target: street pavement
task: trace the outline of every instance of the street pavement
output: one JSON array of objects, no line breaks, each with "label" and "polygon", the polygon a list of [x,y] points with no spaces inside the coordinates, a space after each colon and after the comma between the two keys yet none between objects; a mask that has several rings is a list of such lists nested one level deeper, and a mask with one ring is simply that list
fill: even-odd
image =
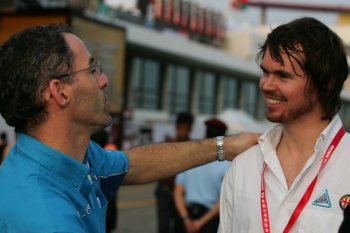
[{"label": "street pavement", "polygon": [[157,222],[156,215],[155,196],[154,195],[155,183],[151,183],[145,185],[123,186],[119,189],[118,194],[117,209],[118,207],[118,228],[112,233],[156,233],[156,226]]}]

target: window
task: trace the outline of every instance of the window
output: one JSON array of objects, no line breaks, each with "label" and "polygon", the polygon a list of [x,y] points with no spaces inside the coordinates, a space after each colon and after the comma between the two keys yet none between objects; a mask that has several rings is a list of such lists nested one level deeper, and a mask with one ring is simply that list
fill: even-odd
[{"label": "window", "polygon": [[169,80],[167,83],[167,96],[169,111],[172,113],[177,113],[183,111],[189,111],[190,107],[190,92],[189,94],[190,88],[190,73],[188,69],[182,66],[169,65]]},{"label": "window", "polygon": [[258,92],[258,85],[254,82],[250,81],[246,81],[242,83],[241,98],[241,108],[251,115],[253,117],[257,116],[256,115],[256,109],[257,107],[256,103]]},{"label": "window", "polygon": [[229,108],[237,108],[238,102],[238,80],[231,77],[225,76],[223,76],[221,80],[219,95],[220,93],[220,102],[221,110],[223,110]]},{"label": "window", "polygon": [[215,77],[213,73],[205,72],[200,72],[197,81],[198,85],[198,109],[199,113],[206,114],[214,114],[215,112],[215,100],[216,102],[215,93]]},{"label": "window", "polygon": [[153,110],[159,109],[160,105],[159,99],[160,91],[160,77],[159,73],[160,67],[159,63],[151,59],[147,59],[135,58],[132,65],[132,73],[131,77],[132,79],[130,97],[131,102],[133,107],[137,108],[146,109],[155,109]]}]

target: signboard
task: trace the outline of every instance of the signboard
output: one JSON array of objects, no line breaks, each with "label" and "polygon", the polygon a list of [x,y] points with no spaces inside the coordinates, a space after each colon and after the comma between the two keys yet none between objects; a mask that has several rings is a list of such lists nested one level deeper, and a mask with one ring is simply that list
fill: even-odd
[{"label": "signboard", "polygon": [[126,39],[124,29],[109,25],[102,24],[91,20],[78,17],[72,17],[71,24],[73,32],[82,39],[93,56],[100,60],[103,68],[103,72],[109,77],[109,84],[106,90],[111,104],[111,109],[109,110],[113,113],[117,113],[121,112],[123,103],[124,78]]},{"label": "signboard", "polygon": [[46,14],[43,11],[43,14],[25,14],[21,15],[13,14],[4,14],[0,15],[0,42],[2,42],[8,38],[11,35],[26,28],[36,25],[50,24],[55,23],[67,23],[69,20],[69,15],[64,13]]}]

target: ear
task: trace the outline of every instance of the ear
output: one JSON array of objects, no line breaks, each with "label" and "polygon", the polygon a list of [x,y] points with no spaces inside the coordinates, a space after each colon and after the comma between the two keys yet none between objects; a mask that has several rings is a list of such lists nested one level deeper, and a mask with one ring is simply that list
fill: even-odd
[{"label": "ear", "polygon": [[62,107],[66,107],[70,101],[69,92],[68,93],[69,87],[70,86],[57,79],[54,79],[50,81],[49,85],[44,93],[44,97],[46,101],[48,101],[52,100],[56,102],[56,104]]}]

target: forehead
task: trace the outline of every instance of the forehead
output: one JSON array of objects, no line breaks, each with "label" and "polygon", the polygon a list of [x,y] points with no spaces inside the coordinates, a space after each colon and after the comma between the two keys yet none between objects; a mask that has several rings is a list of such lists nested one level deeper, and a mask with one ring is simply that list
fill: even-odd
[{"label": "forehead", "polygon": [[73,54],[73,63],[76,65],[80,63],[87,64],[89,63],[89,60],[91,56],[90,52],[89,52],[84,43],[81,39],[74,35],[69,33],[65,33],[63,34],[66,41]]},{"label": "forehead", "polygon": [[262,60],[261,66],[264,68],[269,69],[273,69],[275,68],[288,70],[297,74],[300,75],[304,74],[303,67],[302,69],[301,64],[303,64],[304,56],[301,46],[296,46],[296,50],[290,51],[291,50],[286,51],[280,48],[277,53],[275,50],[272,54],[269,47],[267,47]]}]

